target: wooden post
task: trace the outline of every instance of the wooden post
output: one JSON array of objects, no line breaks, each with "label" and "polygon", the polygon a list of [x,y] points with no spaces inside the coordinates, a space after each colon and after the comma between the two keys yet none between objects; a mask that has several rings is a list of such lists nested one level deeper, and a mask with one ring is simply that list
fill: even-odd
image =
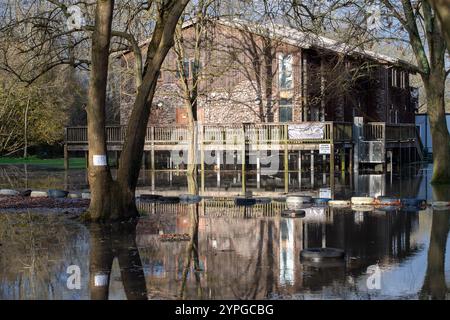
[{"label": "wooden post", "polygon": [[335,161],[334,152],[334,129],[333,122],[330,126],[330,164],[329,162],[330,170],[330,188],[332,193],[334,193],[334,189],[335,179],[334,174],[335,176],[335,164],[334,159]]},{"label": "wooden post", "polygon": [[311,188],[315,187],[314,186],[314,150],[311,150],[311,155],[310,166],[311,182]]},{"label": "wooden post", "polygon": [[205,158],[204,151],[204,140],[205,142],[204,135],[204,128],[202,125],[202,129],[201,131],[202,135],[200,147],[200,158],[201,182],[201,190],[203,194],[205,191],[205,161],[204,156]]},{"label": "wooden post", "polygon": [[155,128],[153,127],[152,126],[151,133],[151,169],[153,173],[155,170],[155,136],[154,132]]},{"label": "wooden post", "polygon": [[345,149],[343,146],[340,150],[340,154],[341,168],[341,174],[343,178],[345,178],[346,164],[345,153]]},{"label": "wooden post", "polygon": [[64,144],[64,166],[65,170],[68,170],[69,168],[69,157],[68,148],[67,144]]},{"label": "wooden post", "polygon": [[147,152],[143,151],[142,159],[142,163],[141,165],[143,170],[147,169],[146,168],[146,153]]},{"label": "wooden post", "polygon": [[260,158],[260,153],[258,150],[257,155],[256,163],[257,167],[257,189],[260,189],[260,179],[261,175]]},{"label": "wooden post", "polygon": [[221,158],[221,153],[223,153],[218,150],[216,150],[217,170],[217,187],[220,188],[220,174]]},{"label": "wooden post", "polygon": [[244,196],[246,193],[246,154],[247,140],[246,133],[245,124],[243,124],[243,139],[242,152],[241,161],[242,165],[241,170],[242,179],[241,185],[242,183],[242,192]]},{"label": "wooden post", "polygon": [[298,153],[298,175],[299,185],[299,189],[301,189],[301,182],[302,166],[302,159],[301,150],[299,150]]},{"label": "wooden post", "polygon": [[[285,139],[284,158],[284,180],[285,188],[284,186],[285,192],[286,193],[290,192],[289,191],[289,171],[288,173],[289,165],[289,158],[287,134],[287,130],[286,130],[285,135]],[[287,125],[286,128],[287,129]]]},{"label": "wooden post", "polygon": [[330,186],[331,192],[334,193],[335,178],[335,174],[334,151],[334,143],[333,140],[330,146]]}]

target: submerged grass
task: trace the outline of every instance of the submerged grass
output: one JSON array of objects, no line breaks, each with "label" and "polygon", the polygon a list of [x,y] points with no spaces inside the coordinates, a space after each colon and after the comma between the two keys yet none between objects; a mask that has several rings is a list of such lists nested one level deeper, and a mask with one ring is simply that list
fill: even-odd
[{"label": "submerged grass", "polygon": [[[41,165],[56,168],[64,168],[64,158],[45,159],[41,159],[36,157],[20,158],[4,157],[0,157],[0,164],[9,165],[7,164],[14,165],[26,164],[35,165]],[[69,167],[76,169],[82,169],[86,168],[85,159],[83,158],[69,158]]]}]

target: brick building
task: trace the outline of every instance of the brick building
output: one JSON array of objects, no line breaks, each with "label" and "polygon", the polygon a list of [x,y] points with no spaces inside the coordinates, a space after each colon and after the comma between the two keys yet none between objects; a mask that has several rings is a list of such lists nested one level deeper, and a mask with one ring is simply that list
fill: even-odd
[{"label": "brick building", "polygon": [[[413,93],[414,89],[410,87],[409,76],[414,70],[413,66],[403,61],[358,48],[351,48],[347,45],[330,39],[309,34],[287,27],[278,25],[262,26],[248,21],[219,19],[208,22],[202,36],[199,66],[194,61],[194,22],[185,23],[182,30],[184,39],[185,55],[182,60],[183,70],[177,67],[181,61],[173,48],[169,53],[163,65],[153,103],[149,124],[183,124],[187,121],[186,108],[180,76],[181,71],[190,82],[195,71],[199,76],[197,105],[199,122],[208,123],[276,122],[341,121],[351,122],[354,116],[363,116],[366,121],[377,121],[391,123],[413,123],[417,97]],[[126,124],[134,97],[133,54],[129,52],[121,56],[121,65],[125,70],[121,74],[121,88],[120,123]]]}]

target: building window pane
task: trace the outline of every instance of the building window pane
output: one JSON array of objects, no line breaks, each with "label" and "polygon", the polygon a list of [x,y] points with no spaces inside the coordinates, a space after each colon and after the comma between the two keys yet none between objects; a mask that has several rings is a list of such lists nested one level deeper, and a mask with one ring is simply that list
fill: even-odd
[{"label": "building window pane", "polygon": [[279,121],[282,122],[288,122],[292,121],[292,99],[280,99],[279,106],[280,104],[279,113]]},{"label": "building window pane", "polygon": [[291,89],[292,87],[293,82],[292,75],[293,77],[292,68],[292,62],[293,58],[292,55],[288,54],[280,54],[279,59],[279,85],[280,89]]}]

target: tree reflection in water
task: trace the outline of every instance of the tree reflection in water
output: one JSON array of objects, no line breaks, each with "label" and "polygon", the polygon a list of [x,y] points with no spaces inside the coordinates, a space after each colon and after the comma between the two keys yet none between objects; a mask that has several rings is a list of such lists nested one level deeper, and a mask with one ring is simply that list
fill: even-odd
[{"label": "tree reflection in water", "polygon": [[147,300],[147,292],[141,259],[136,244],[136,229],[137,221],[131,221],[133,222],[106,224],[93,224],[89,225],[90,237],[90,279],[89,283],[90,287],[91,299],[96,300],[108,300],[109,292],[110,277],[114,258],[118,259],[123,284],[127,299],[134,300]]},{"label": "tree reflection in water", "polygon": [[[185,296],[185,293],[188,275],[191,268],[191,264],[193,259],[193,270],[195,278],[197,289],[197,297],[200,299],[202,296],[201,279],[200,275],[201,269],[199,259],[199,245],[198,247],[199,239],[199,203],[189,204],[189,213],[190,227],[189,231],[190,239],[188,244],[186,248],[185,259],[183,265],[183,269],[181,286],[180,291],[180,297],[182,300]],[[198,195],[198,184],[196,179],[194,176],[188,175],[187,177],[188,185],[188,189],[190,193],[194,195]]]},{"label": "tree reflection in water", "polygon": [[[448,290],[446,285],[445,276],[445,261],[446,245],[449,231],[450,217],[450,210],[443,211],[434,211],[433,213],[430,240],[428,252],[428,263],[425,277],[420,294],[420,299],[445,299]],[[450,188],[444,185],[442,186],[433,186],[433,198],[437,201],[450,201]]]}]

